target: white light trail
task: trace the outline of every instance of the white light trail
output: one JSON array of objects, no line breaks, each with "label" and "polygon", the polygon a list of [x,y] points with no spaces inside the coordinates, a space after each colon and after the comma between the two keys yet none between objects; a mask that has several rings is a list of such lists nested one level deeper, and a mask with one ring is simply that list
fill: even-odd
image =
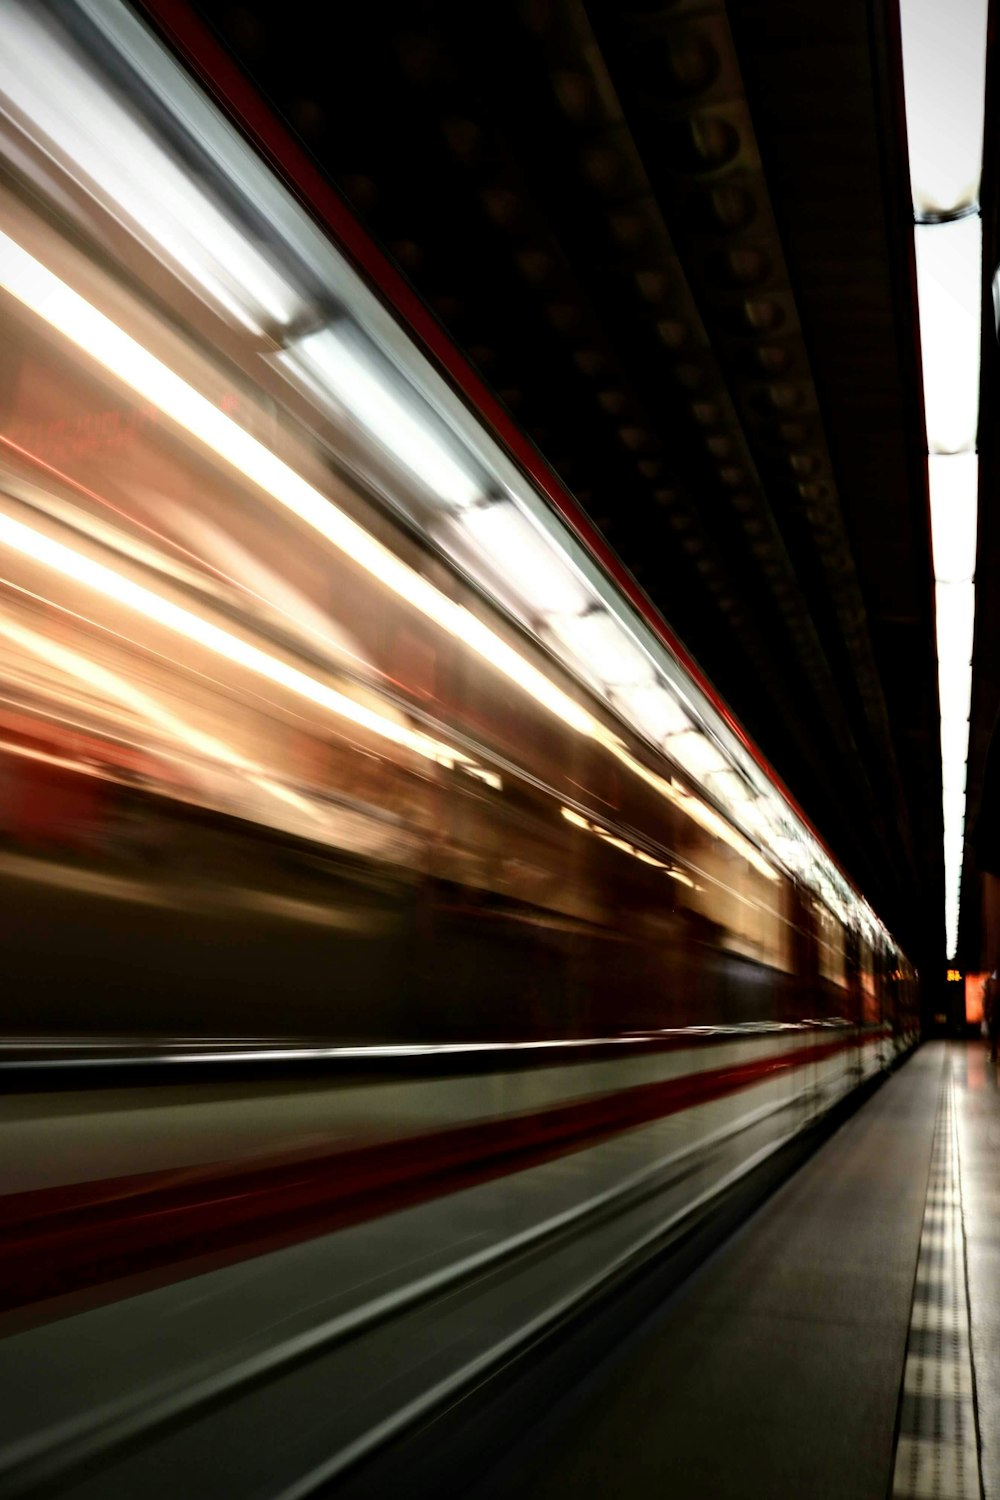
[{"label": "white light trail", "polygon": [[655,675],[652,661],[615,617],[600,608],[577,615],[553,615],[547,622],[548,631],[571,655],[583,671],[606,691],[614,689],[654,685]]},{"label": "white light trail", "polygon": [[466,758],[452,747],[379,714],[267,652],[71,548],[6,515],[0,513],[0,544],[127,608],[162,627],[372,733],[448,767]]},{"label": "white light trail", "polygon": [[307,336],[277,357],[278,362],[328,406],[332,395],[340,407],[360,422],[394,460],[403,464],[436,499],[460,510],[475,503],[483,495],[483,484],[454,455],[444,441],[430,430],[429,424],[403,400],[340,333],[329,327]]},{"label": "white light trail", "polygon": [[386,547],[301,476],[4,233],[0,232],[0,284],[90,357],[146,399],[239,473],[309,525],[393,592],[467,646],[579,733],[600,738],[605,733],[596,719],[462,605],[456,603]]},{"label": "white light trail", "polygon": [[472,542],[488,568],[498,574],[506,584],[513,585],[524,600],[527,611],[536,616],[582,614],[588,607],[590,596],[582,580],[570,567],[558,546],[541,533],[538,527],[510,501],[495,501],[465,509],[456,520],[456,529]]},{"label": "white light trail", "polygon": [[118,102],[100,78],[81,64],[45,22],[43,8],[17,3],[5,6],[4,43],[0,50],[0,98],[29,121],[32,134],[48,151],[69,162],[73,176],[104,202],[160,256],[168,260],[232,319],[259,334],[268,321],[285,327],[302,308],[297,296],[240,229],[233,225],[198,185],[190,170],[173,159],[135,114]]},{"label": "white light trail", "polygon": [[[0,231],[0,285],[138,395],[147,400],[223,462],[309,526],[388,589],[462,643],[573,730],[600,743],[640,779],[773,882],[779,874],[754,845],[702,799],[641,763],[614,733],[467,608],[451,599],[33,256],[9,236]],[[287,664],[85,556],[10,518],[0,518],[0,542],[111,598],[338,715],[443,764],[462,765],[466,759],[449,746],[377,714]],[[653,660],[630,629],[608,610],[592,609],[581,614],[547,616],[546,632],[559,640],[584,676],[596,681],[610,700],[642,695],[650,706],[659,688]],[[730,765],[708,738],[692,728],[663,692],[655,710],[665,730],[692,744],[691,775],[711,786],[728,802],[727,783],[720,775]],[[454,482],[453,501],[458,507],[477,498],[462,469],[434,474],[439,490]],[[416,452],[411,446],[407,464],[451,459],[444,449]],[[740,795],[734,813],[739,818],[754,805]],[[829,863],[823,854],[809,861],[809,871]],[[771,840],[766,819],[764,839]]]}]

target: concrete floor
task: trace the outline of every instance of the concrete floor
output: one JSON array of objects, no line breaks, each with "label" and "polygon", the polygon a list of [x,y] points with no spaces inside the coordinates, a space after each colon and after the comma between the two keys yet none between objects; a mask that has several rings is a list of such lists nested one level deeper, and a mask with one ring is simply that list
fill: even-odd
[{"label": "concrete floor", "polygon": [[[500,1468],[474,1487],[475,1500],[518,1494],[520,1500],[666,1494],[717,1500],[785,1500],[792,1495],[821,1500],[884,1500],[889,1487],[934,1128],[947,1076],[953,1076],[967,1245],[973,1351],[985,1500],[1000,1500],[1000,1088],[981,1044],[927,1044],[649,1320],[537,1421]],[[943,1497],[964,1492],[937,1482],[922,1493]]]},{"label": "concrete floor", "polygon": [[1000,1500],[1000,1068],[988,1061],[983,1046],[952,1047],[948,1056],[954,1080],[960,1154],[970,1313],[983,1487],[986,1500]]}]

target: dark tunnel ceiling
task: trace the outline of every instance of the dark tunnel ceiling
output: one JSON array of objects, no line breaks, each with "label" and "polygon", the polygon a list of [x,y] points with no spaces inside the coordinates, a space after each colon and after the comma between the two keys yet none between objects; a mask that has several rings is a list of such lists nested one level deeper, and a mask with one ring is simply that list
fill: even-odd
[{"label": "dark tunnel ceiling", "polygon": [[197,7],[489,382],[723,693],[853,877],[919,963],[943,954],[940,767],[930,562],[898,39],[873,29],[866,0],[817,7],[792,0],[660,4],[566,0],[470,4],[447,0],[332,7],[320,37],[313,6],[262,0],[237,6],[209,0]]}]

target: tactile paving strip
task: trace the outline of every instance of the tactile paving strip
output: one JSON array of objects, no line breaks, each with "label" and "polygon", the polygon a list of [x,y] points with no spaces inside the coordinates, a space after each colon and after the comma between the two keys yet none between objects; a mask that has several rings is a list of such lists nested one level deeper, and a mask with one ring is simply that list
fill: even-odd
[{"label": "tactile paving strip", "polygon": [[900,1406],[892,1496],[926,1500],[981,1500],[982,1492],[974,1401],[975,1385],[969,1331],[959,1152],[953,1104],[953,1085],[950,1074],[943,1081],[932,1146],[931,1168],[922,1229]]}]

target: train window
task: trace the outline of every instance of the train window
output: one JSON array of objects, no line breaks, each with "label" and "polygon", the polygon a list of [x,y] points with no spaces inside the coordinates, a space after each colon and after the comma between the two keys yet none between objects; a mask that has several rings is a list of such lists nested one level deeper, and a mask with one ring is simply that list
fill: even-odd
[{"label": "train window", "polygon": [[833,914],[819,903],[815,903],[813,908],[816,921],[816,935],[820,977],[843,988],[847,987],[847,971],[844,947],[844,932],[842,924]]}]

